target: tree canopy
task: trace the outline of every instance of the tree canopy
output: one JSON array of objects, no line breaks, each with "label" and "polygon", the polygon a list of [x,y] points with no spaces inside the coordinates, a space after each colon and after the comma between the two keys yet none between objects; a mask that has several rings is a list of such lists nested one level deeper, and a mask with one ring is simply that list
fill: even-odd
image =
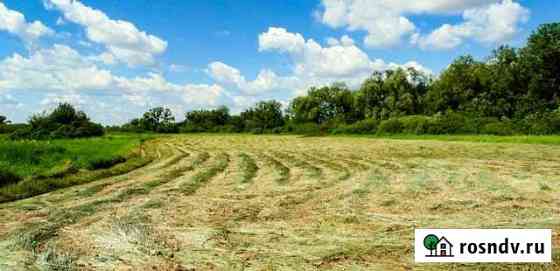
[{"label": "tree canopy", "polygon": [[104,135],[104,130],[102,126],[91,121],[84,112],[76,110],[71,104],[65,103],[61,103],[50,113],[45,112],[32,116],[29,120],[29,125],[23,128],[16,130],[11,136],[12,139],[44,139],[67,138],[79,138],[99,136]]}]

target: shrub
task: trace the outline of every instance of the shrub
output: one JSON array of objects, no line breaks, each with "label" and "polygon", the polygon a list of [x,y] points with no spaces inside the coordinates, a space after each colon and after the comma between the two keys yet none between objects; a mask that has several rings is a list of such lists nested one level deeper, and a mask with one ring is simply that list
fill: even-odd
[{"label": "shrub", "polygon": [[396,118],[390,118],[392,119],[385,120],[381,122],[378,128],[377,133],[378,134],[397,134],[402,132],[403,130],[403,126],[400,120]]},{"label": "shrub", "polygon": [[514,134],[514,130],[512,124],[509,122],[503,121],[505,122],[494,122],[484,125],[481,131],[482,134],[495,135],[505,136],[508,135],[512,135]]},{"label": "shrub", "polygon": [[412,134],[424,134],[428,131],[429,124],[432,119],[432,118],[425,116],[416,115],[412,116],[408,116],[399,118],[399,119],[402,124],[402,131],[403,133]]},{"label": "shrub", "polygon": [[500,121],[498,118],[494,117],[472,117],[470,118],[466,118],[465,123],[464,131],[465,133],[469,133],[478,134],[483,133],[483,128],[488,124],[490,124],[495,123]]},{"label": "shrub", "polygon": [[121,156],[114,156],[116,157],[103,158],[99,158],[88,161],[88,167],[86,167],[90,170],[105,169],[113,167],[115,165],[126,162],[126,158],[125,158]]},{"label": "shrub", "polygon": [[281,134],[283,130],[283,128],[281,127],[276,127],[272,129],[271,132],[271,133],[276,134]]},{"label": "shrub", "polygon": [[466,117],[461,114],[452,112],[448,112],[447,114],[435,116],[427,125],[426,130],[427,134],[447,134],[470,133],[466,128]]},{"label": "shrub", "polygon": [[44,139],[71,138],[82,138],[100,136],[104,135],[104,130],[102,126],[91,122],[84,112],[76,111],[71,104],[60,104],[49,114],[44,113],[42,114],[34,115],[29,121],[29,126],[23,127],[17,130],[10,135],[10,138],[14,140],[25,139],[43,140]]},{"label": "shrub", "polygon": [[320,134],[321,131],[320,126],[314,123],[304,123],[300,124],[295,124],[293,127],[293,132],[299,134],[304,134],[308,135],[313,134]]},{"label": "shrub", "polygon": [[540,135],[560,133],[560,113],[556,112],[551,113],[537,114],[531,114],[520,120],[515,123],[515,128],[520,132],[526,134]]},{"label": "shrub", "polygon": [[377,130],[379,123],[377,120],[373,119],[364,119],[366,120],[362,120],[350,125],[343,124],[331,130],[332,135],[333,134],[375,134]]},{"label": "shrub", "polygon": [[21,177],[12,172],[5,169],[0,169],[0,187],[3,187],[8,185],[15,184],[21,181],[22,179]]},{"label": "shrub", "polygon": [[364,119],[366,120],[359,121],[351,125],[351,129],[353,133],[367,134],[368,133],[376,133],[379,123],[377,120],[373,119]]},{"label": "shrub", "polygon": [[3,124],[5,125],[0,125],[0,134],[10,134],[20,129],[26,128],[28,126],[25,124]]}]

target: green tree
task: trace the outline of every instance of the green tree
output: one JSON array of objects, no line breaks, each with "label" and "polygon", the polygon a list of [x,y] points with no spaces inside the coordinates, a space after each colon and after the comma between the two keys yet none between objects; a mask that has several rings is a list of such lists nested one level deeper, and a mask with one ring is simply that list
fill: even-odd
[{"label": "green tree", "polygon": [[229,123],[231,118],[228,107],[223,106],[216,109],[210,110],[196,110],[185,113],[185,120],[184,125],[191,131],[211,131],[218,127],[221,127]]},{"label": "green tree", "polygon": [[429,235],[428,235],[424,238],[423,243],[424,247],[428,250],[430,250],[430,255],[434,256],[433,252],[436,250],[439,239],[436,235],[431,234]]},{"label": "green tree", "polygon": [[7,117],[0,115],[0,126],[3,125],[9,124],[11,122],[7,120]]},{"label": "green tree", "polygon": [[284,117],[282,111],[282,105],[277,101],[271,100],[273,101],[263,101],[258,103],[253,107],[241,113],[241,119],[243,119],[247,128],[252,129],[258,128],[264,131],[265,130],[280,127],[284,124]]},{"label": "green tree", "polygon": [[384,73],[376,72],[362,84],[359,91],[355,94],[356,98],[355,105],[358,115],[362,118],[387,119],[391,117],[396,117],[404,115],[410,115],[424,112],[423,102],[425,94],[431,81],[428,76],[412,68],[406,70],[400,69],[392,71],[387,71]]},{"label": "green tree", "polygon": [[299,123],[313,122],[318,124],[322,124],[330,121],[343,122],[353,122],[356,118],[356,112],[354,109],[354,97],[351,91],[343,84],[336,83],[331,86],[319,88],[312,87],[308,92],[307,96],[298,97],[291,102],[289,111],[293,120]]},{"label": "green tree", "polygon": [[560,23],[542,24],[530,37],[526,47],[520,50],[520,59],[522,68],[522,72],[525,76],[528,93],[524,98],[525,106],[519,110],[527,112],[532,110],[549,111],[558,108],[560,97]]},{"label": "green tree", "polygon": [[491,80],[485,63],[475,61],[472,56],[462,56],[454,61],[441,75],[439,79],[432,85],[426,97],[426,105],[428,109],[428,113],[432,114],[440,112],[445,112],[449,110],[465,112],[473,108],[472,103],[475,99],[489,89],[488,87]]},{"label": "green tree", "polygon": [[76,110],[71,104],[65,103],[61,103],[50,113],[45,112],[34,115],[29,119],[29,126],[16,130],[10,137],[14,139],[40,139],[63,138],[75,138],[99,136],[104,135],[104,130],[101,125],[91,122],[90,120],[84,112]]},{"label": "green tree", "polygon": [[141,120],[141,125],[145,130],[157,132],[173,132],[175,129],[175,118],[172,112],[169,108],[159,107],[155,107],[146,112]]}]

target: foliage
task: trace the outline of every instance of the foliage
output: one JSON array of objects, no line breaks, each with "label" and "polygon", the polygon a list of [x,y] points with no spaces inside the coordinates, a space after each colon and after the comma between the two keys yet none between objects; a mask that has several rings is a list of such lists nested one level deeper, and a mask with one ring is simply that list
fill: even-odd
[{"label": "foliage", "polygon": [[27,139],[43,140],[48,139],[75,138],[83,138],[101,136],[104,134],[104,130],[102,126],[91,122],[85,113],[81,111],[77,111],[73,106],[67,103],[61,103],[50,113],[43,112],[43,113],[32,116],[29,121],[29,125],[17,130],[11,134],[11,138],[16,140]]},{"label": "foliage", "polygon": [[0,125],[3,125],[11,123],[7,120],[7,117],[0,115]]},{"label": "foliage", "polygon": [[120,127],[116,126],[111,127],[107,130],[114,132],[130,132],[141,133],[145,132],[166,133],[176,133],[179,131],[179,127],[175,122],[175,118],[172,112],[169,108],[161,107],[156,107],[150,109],[141,116],[143,117],[134,119]]},{"label": "foliage", "polygon": [[262,131],[275,128],[280,127],[284,125],[284,119],[282,111],[282,106],[279,102],[275,101],[264,101],[258,103],[253,107],[241,113],[240,117],[243,122],[246,129],[253,130],[258,129]]},{"label": "foliage", "polygon": [[[413,68],[389,70],[382,72],[375,72],[361,84],[358,90],[350,90],[344,83],[335,83],[329,86],[311,87],[305,95],[294,98],[283,112],[281,103],[276,101],[262,101],[238,115],[230,115],[227,106],[212,110],[199,110],[187,112],[185,122],[177,124],[180,128],[169,130],[188,133],[197,132],[244,132],[256,134],[270,133],[333,134],[348,133],[365,134],[369,133],[392,134],[396,133],[417,134],[476,134],[481,133],[498,135],[527,134],[539,135],[560,133],[560,22],[540,26],[530,37],[525,47],[518,49],[502,45],[485,60],[477,60],[469,55],[459,57],[436,78],[418,71]],[[173,127],[170,111],[158,108],[144,115],[144,118],[133,121],[130,126],[156,132],[168,131],[156,127],[165,122],[164,127]],[[64,135],[69,132],[63,127],[58,133]],[[40,118],[33,122],[41,122]]]},{"label": "foliage", "polygon": [[185,118],[184,126],[186,131],[199,132],[210,130],[216,127],[225,125],[229,122],[230,118],[229,109],[224,106],[217,109],[211,110],[197,110],[186,113]]},{"label": "foliage", "polygon": [[9,123],[10,123],[7,119],[7,117],[0,115],[0,133],[5,133],[6,128]]},{"label": "foliage", "polygon": [[357,122],[353,124],[341,125],[333,129],[332,129],[331,133],[334,134],[375,134],[378,126],[380,122],[374,119],[366,119]]},{"label": "foliage", "polygon": [[1,187],[17,183],[22,180],[22,178],[14,173],[5,169],[0,169],[0,187]]},{"label": "foliage", "polygon": [[341,122],[351,122],[355,120],[355,116],[353,116],[353,111],[354,101],[352,92],[343,84],[335,84],[330,87],[312,88],[308,91],[308,95],[299,97],[293,100],[290,106],[289,111],[291,117],[295,122],[300,123],[312,122],[320,124],[334,120]]},{"label": "foliage", "polygon": [[380,134],[397,134],[402,132],[403,130],[403,126],[401,121],[397,118],[390,118],[392,119],[385,120],[380,123],[377,133]]}]

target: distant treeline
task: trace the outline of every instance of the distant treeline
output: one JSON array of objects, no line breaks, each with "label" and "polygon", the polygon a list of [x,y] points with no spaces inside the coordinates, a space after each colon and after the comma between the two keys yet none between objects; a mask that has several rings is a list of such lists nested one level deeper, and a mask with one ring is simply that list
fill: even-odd
[{"label": "distant treeline", "polygon": [[478,61],[470,56],[459,57],[436,78],[412,69],[399,69],[373,73],[357,90],[350,90],[344,83],[337,83],[330,86],[310,89],[306,95],[293,99],[284,111],[278,101],[263,101],[237,115],[232,115],[227,107],[187,112],[183,122],[176,122],[171,110],[161,107],[152,109],[141,117],[121,126],[107,128],[120,131],[174,133],[214,132],[237,133],[244,132],[257,133],[368,133],[390,134],[397,133],[430,134],[551,134],[560,133],[560,23],[541,25],[530,37],[525,47],[517,49],[506,46],[499,47],[485,61]]},{"label": "distant treeline", "polygon": [[327,87],[311,88],[307,95],[295,98],[285,111],[278,101],[263,101],[238,115],[231,115],[227,107],[208,110],[199,110],[186,113],[184,122],[176,123],[170,110],[156,107],[142,117],[115,129],[129,131],[179,132],[187,133],[198,132],[303,133],[359,133],[472,134],[551,134],[560,132],[560,23],[541,25],[530,37],[525,47],[519,49],[503,46],[498,49],[485,61],[478,61],[469,56],[458,57],[437,79],[412,69],[400,69],[375,73],[363,83],[359,89],[354,91],[339,83]]},{"label": "distant treeline", "polygon": [[26,139],[35,140],[57,139],[64,138],[85,138],[89,137],[102,136],[105,132],[103,126],[92,122],[84,112],[76,110],[73,106],[67,103],[61,103],[52,112],[48,113],[45,112],[32,116],[29,120],[28,124],[11,124],[4,116],[0,116],[0,133],[9,133],[11,139],[18,140]]}]

